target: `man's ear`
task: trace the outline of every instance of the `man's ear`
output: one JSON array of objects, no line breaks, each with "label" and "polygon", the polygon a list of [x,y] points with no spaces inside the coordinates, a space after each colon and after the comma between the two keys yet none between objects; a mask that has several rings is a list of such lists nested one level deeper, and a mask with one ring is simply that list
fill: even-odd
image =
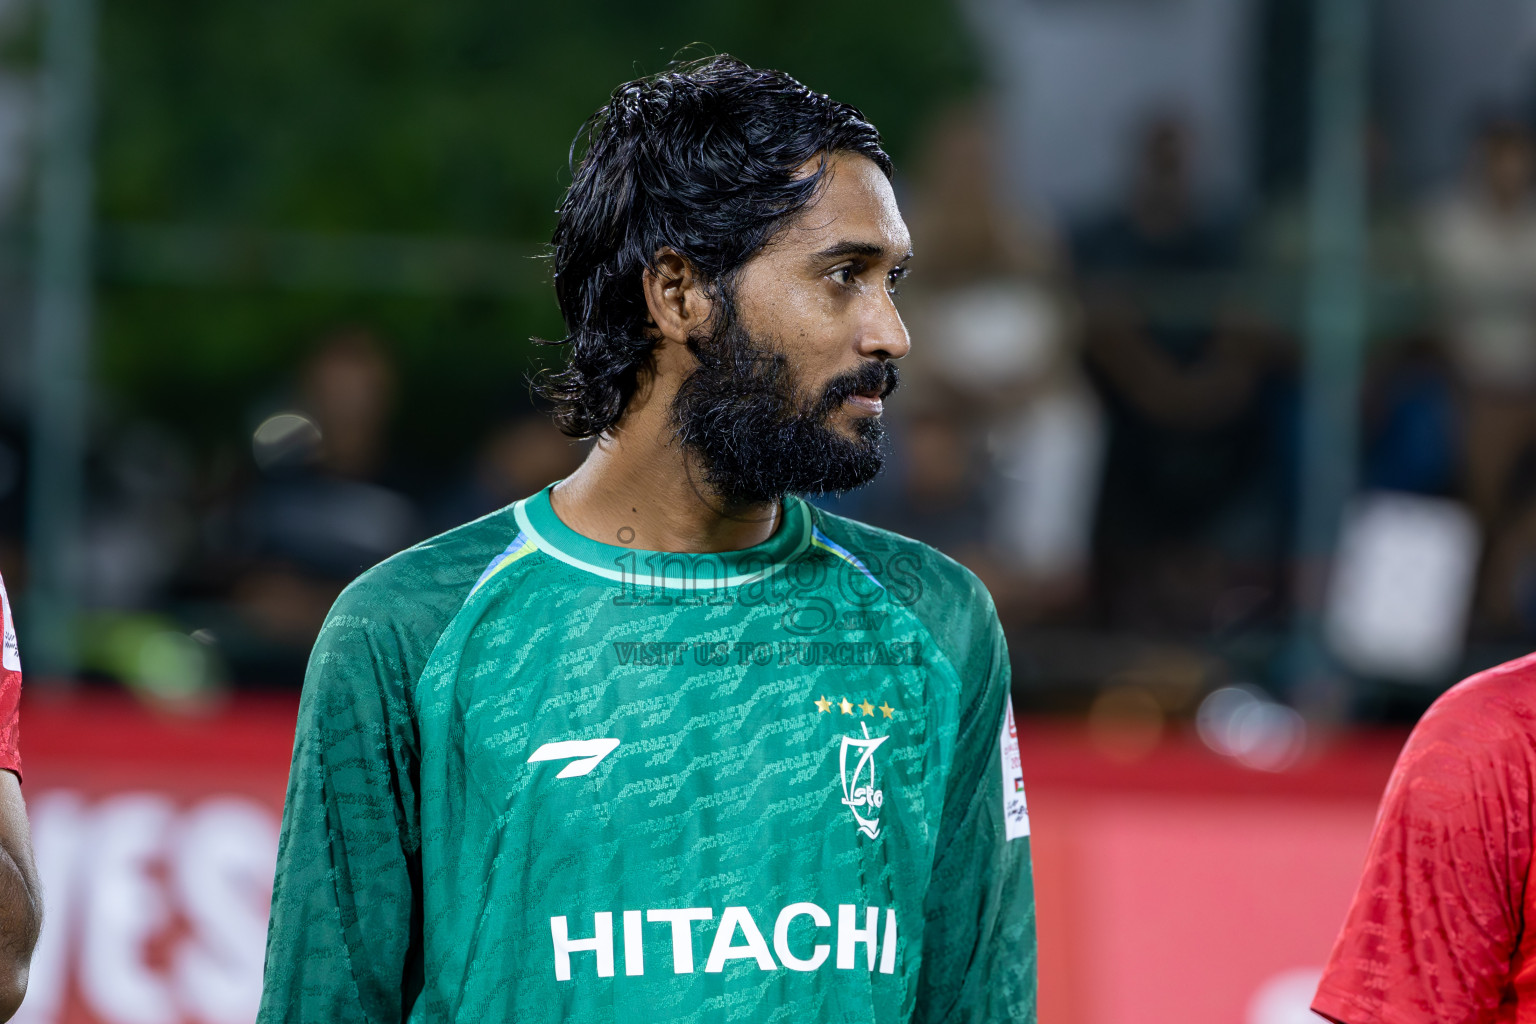
[{"label": "man's ear", "polygon": [[653,266],[642,273],[642,286],[650,317],[662,339],[683,344],[708,321],[712,311],[712,301],[705,283],[689,261],[670,248],[663,248],[658,253]]}]

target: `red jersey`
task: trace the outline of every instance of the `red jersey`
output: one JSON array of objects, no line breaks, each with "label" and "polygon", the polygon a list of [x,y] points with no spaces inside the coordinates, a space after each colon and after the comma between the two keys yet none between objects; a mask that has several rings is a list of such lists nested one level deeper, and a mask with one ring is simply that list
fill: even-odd
[{"label": "red jersey", "polygon": [[1533,791],[1536,787],[1536,654],[1479,674],[1457,685],[1436,701],[1414,730],[1395,767],[1382,802],[1362,879],[1312,1005],[1314,1011],[1343,1024],[1380,1024],[1536,1022],[1536,886],[1529,885],[1533,858]]},{"label": "red jersey", "polygon": [[14,621],[3,579],[0,577],[0,769],[8,769],[21,776],[21,763],[19,751],[19,703],[21,688],[21,665]]}]

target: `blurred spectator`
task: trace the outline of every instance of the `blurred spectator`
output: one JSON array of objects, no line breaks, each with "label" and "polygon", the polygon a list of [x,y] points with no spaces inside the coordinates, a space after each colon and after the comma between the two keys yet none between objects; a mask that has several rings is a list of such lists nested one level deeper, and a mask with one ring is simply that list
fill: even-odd
[{"label": "blurred spectator", "polygon": [[193,481],[192,459],[181,438],[150,422],[130,422],[107,433],[89,466],[91,484],[80,552],[81,591],[89,608],[144,611],[161,605],[176,574],[192,550],[195,533],[191,512]]},{"label": "blurred spectator", "polygon": [[1432,288],[1439,307],[1446,354],[1462,390],[1465,421],[1465,465],[1468,496],[1486,528],[1497,529],[1501,510],[1507,506],[1512,472],[1536,435],[1536,194],[1532,194],[1536,155],[1528,127],[1513,118],[1493,117],[1482,125],[1464,183],[1425,212],[1423,240]]},{"label": "blurred spectator", "polygon": [[944,118],[924,149],[909,205],[918,269],[903,307],[917,342],[903,370],[910,387],[895,406],[903,459],[892,471],[901,499],[889,510],[893,526],[959,556],[984,576],[1005,618],[1061,609],[1083,593],[1090,519],[1097,484],[1101,443],[1100,415],[1081,374],[1075,342],[1076,311],[1062,287],[1060,247],[1049,230],[1009,202],[997,185],[996,127],[982,109],[966,108]]},{"label": "blurred spectator", "polygon": [[900,455],[863,497],[869,499],[858,505],[859,514],[871,513],[879,526],[921,539],[992,579],[998,574],[987,544],[988,495],[985,450],[975,424],[958,415],[951,403],[933,404],[917,396],[908,396],[898,422],[893,425],[894,443]]},{"label": "blurred spectator", "polygon": [[1490,541],[1481,586],[1481,622],[1496,633],[1514,630],[1536,635],[1536,492],[1529,486],[1536,441],[1536,146],[1528,126],[1516,117],[1496,113],[1484,119],[1472,148],[1466,174],[1458,188],[1427,207],[1423,221],[1423,246],[1445,355],[1460,395],[1463,470],[1466,494]]},{"label": "blurred spectator", "polygon": [[1456,489],[1461,465],[1460,427],[1455,398],[1442,352],[1432,337],[1417,333],[1380,352],[1367,374],[1362,484],[1366,489],[1399,491],[1432,496],[1448,496]]},{"label": "blurred spectator", "polygon": [[1103,218],[1081,226],[1073,240],[1073,258],[1079,270],[1093,277],[1117,272],[1135,274],[1151,272],[1205,272],[1230,269],[1237,253],[1238,225],[1229,217],[1201,206],[1193,191],[1190,165],[1192,144],[1188,126],[1176,115],[1155,116],[1144,129],[1123,204]]},{"label": "blurred spectator", "polygon": [[396,382],[393,366],[373,338],[364,332],[346,332],[329,338],[301,371],[298,408],[269,418],[255,433],[254,455],[264,475],[246,505],[243,529],[256,554],[280,561],[305,574],[342,583],[416,539],[420,518],[412,502],[392,486],[400,471],[387,460],[387,422],[394,405]]},{"label": "blurred spectator", "polygon": [[393,365],[375,339],[365,331],[349,330],[329,337],[299,372],[297,407],[270,416],[254,431],[253,454],[260,471],[249,491],[237,499],[227,540],[234,578],[230,596],[237,614],[216,628],[237,683],[298,685],[311,644],[328,609],[345,584],[366,568],[419,539],[423,531],[417,506],[392,484],[401,475],[389,458],[387,426],[395,402],[396,378]]},{"label": "blurred spectator", "polygon": [[450,497],[435,510],[434,524],[437,529],[444,530],[487,514],[529,495],[573,472],[585,456],[587,445],[573,440],[559,431],[547,415],[532,412],[507,421],[496,428],[481,445],[465,479],[450,491]]},{"label": "blurred spectator", "polygon": [[1274,332],[1248,310],[1224,299],[1227,275],[1236,269],[1239,223],[1231,216],[1202,207],[1191,186],[1189,133],[1179,120],[1163,116],[1151,122],[1142,136],[1123,206],[1075,232],[1073,253],[1087,304],[1087,338],[1092,367],[1110,417],[1110,438],[1095,541],[1111,622],[1127,627],[1207,628],[1226,588],[1274,582],[1274,561],[1281,537],[1268,385],[1276,350]]}]

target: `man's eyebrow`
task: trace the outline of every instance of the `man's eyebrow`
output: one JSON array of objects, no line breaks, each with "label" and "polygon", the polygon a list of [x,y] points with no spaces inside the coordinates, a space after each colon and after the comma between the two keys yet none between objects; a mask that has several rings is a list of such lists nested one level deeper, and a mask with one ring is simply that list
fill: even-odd
[{"label": "man's eyebrow", "polygon": [[[850,256],[863,256],[876,259],[887,257],[891,250],[881,244],[844,239],[812,255],[812,261],[830,260]],[[896,261],[903,262],[913,255],[908,251]]]}]

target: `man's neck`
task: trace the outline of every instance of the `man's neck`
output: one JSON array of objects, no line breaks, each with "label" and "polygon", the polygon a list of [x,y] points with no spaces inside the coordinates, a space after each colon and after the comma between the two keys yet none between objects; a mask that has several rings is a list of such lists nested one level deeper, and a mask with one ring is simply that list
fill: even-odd
[{"label": "man's neck", "polygon": [[621,428],[600,438],[580,468],[552,491],[552,508],[564,524],[581,535],[603,543],[645,550],[706,553],[740,550],[767,541],[778,527],[782,507],[778,501],[734,508],[725,506],[703,481],[702,470],[674,438],[668,421],[661,413],[666,403],[647,402],[629,411]]}]

